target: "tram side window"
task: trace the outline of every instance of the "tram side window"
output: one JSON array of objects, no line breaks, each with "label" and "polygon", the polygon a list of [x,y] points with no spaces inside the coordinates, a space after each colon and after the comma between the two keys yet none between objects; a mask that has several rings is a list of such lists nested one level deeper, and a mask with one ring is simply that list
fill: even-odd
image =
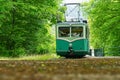
[{"label": "tram side window", "polygon": [[86,27],[86,38],[88,38],[88,31]]},{"label": "tram side window", "polygon": [[72,27],[71,32],[71,36],[74,37],[83,37],[83,27]]},{"label": "tram side window", "polygon": [[59,37],[70,37],[70,28],[68,27],[59,27],[58,33]]},{"label": "tram side window", "polygon": [[89,38],[89,30],[90,29],[86,28],[86,38]]}]

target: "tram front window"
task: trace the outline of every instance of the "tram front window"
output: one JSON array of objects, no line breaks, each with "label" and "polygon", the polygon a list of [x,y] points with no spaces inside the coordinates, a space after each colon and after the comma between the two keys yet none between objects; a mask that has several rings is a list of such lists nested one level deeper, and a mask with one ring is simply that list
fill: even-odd
[{"label": "tram front window", "polygon": [[72,27],[71,30],[71,36],[74,37],[83,37],[83,27]]},{"label": "tram front window", "polygon": [[70,27],[59,27],[59,31],[58,29],[59,33],[59,37],[70,37]]}]

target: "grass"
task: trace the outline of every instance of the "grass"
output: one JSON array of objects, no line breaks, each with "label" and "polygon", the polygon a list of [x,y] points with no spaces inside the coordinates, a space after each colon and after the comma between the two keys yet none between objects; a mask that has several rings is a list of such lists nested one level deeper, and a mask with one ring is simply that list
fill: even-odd
[{"label": "grass", "polygon": [[36,55],[24,56],[17,58],[4,57],[0,57],[0,60],[46,60],[59,58],[59,56],[58,56],[54,53],[52,54],[48,54],[40,55]]}]

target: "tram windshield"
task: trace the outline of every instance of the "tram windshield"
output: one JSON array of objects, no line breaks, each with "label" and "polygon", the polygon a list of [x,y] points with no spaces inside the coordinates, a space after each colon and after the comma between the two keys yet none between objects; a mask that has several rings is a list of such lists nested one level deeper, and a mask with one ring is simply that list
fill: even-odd
[{"label": "tram windshield", "polygon": [[70,27],[59,27],[59,31],[58,29],[59,33],[59,37],[70,37]]},{"label": "tram windshield", "polygon": [[58,36],[61,37],[83,37],[83,27],[59,27],[58,30]]},{"label": "tram windshield", "polygon": [[71,30],[71,36],[74,37],[83,37],[83,27],[72,27]]}]

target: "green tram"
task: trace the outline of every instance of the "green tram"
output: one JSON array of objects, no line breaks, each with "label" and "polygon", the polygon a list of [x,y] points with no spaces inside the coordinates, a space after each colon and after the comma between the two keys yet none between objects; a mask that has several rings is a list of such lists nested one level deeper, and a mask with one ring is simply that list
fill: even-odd
[{"label": "green tram", "polygon": [[56,51],[57,55],[59,55],[67,58],[74,57],[72,58],[76,57],[74,58],[79,57],[83,57],[87,54],[89,54],[89,38],[88,40],[89,36],[89,32],[88,27],[86,22],[60,22],[62,23],[58,23],[56,27]]}]

